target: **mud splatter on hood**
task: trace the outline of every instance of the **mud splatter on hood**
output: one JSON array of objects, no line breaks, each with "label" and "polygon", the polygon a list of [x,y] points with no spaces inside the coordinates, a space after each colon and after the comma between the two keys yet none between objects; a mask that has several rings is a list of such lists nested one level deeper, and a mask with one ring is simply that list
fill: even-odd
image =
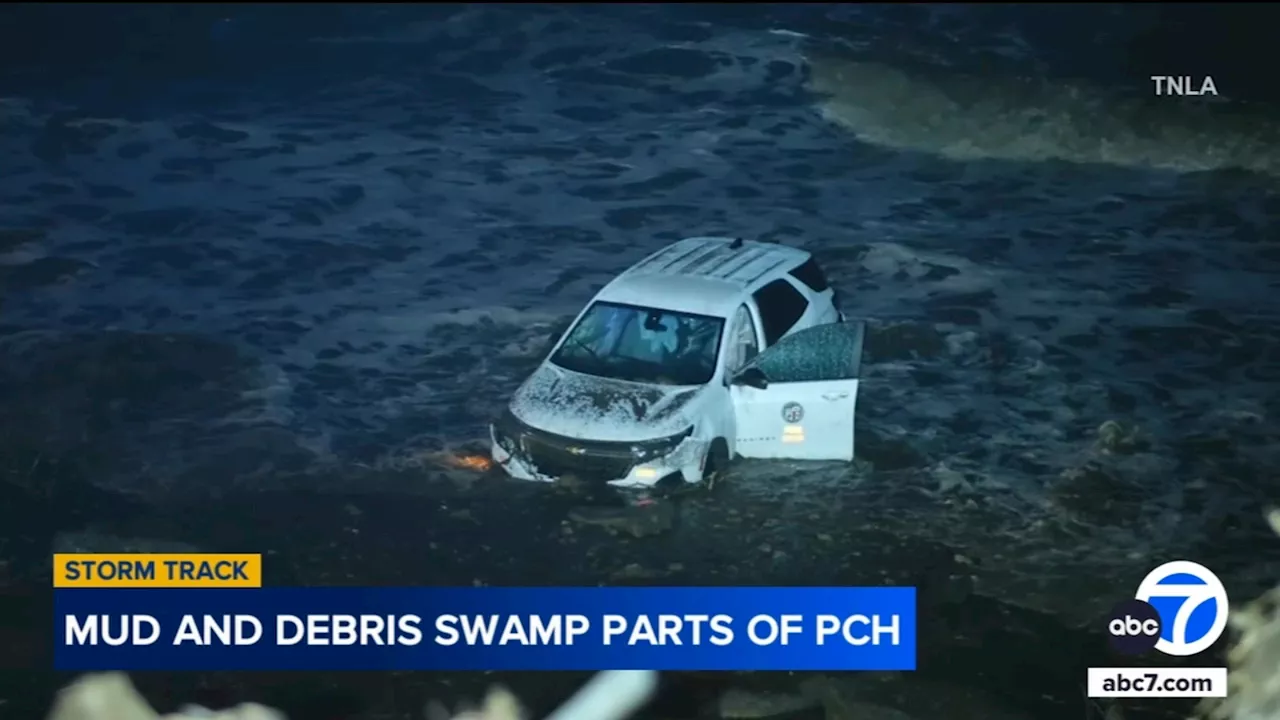
[{"label": "mud splatter on hood", "polygon": [[703,388],[649,385],[610,380],[572,372],[549,365],[542,365],[517,391],[511,402],[512,412],[523,422],[551,433],[590,440],[615,441],[636,441],[660,438],[681,432],[691,425],[694,400],[702,395]]}]

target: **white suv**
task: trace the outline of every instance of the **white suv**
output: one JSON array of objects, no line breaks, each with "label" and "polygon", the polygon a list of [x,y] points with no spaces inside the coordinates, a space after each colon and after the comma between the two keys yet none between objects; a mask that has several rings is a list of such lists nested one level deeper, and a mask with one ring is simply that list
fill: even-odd
[{"label": "white suv", "polygon": [[823,273],[809,252],[775,244],[716,237],[693,237],[675,243],[639,261],[600,290],[511,399],[508,411],[491,426],[492,457],[508,474],[519,479],[551,481],[566,475],[628,487],[649,487],[666,478],[698,483],[723,471],[733,457],[832,460],[854,459],[854,419],[864,331],[862,322],[845,322]]}]

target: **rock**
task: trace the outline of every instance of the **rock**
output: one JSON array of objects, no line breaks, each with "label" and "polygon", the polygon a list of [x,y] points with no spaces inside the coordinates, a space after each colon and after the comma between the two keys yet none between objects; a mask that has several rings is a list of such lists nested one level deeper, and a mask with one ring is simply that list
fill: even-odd
[{"label": "rock", "polygon": [[[1280,717],[1280,613],[1280,586],[1259,598],[1232,612],[1230,621],[1236,640],[1228,655],[1230,668],[1228,697],[1221,699],[1207,699],[1201,707],[1202,715],[1213,720],[1274,720]],[[1280,510],[1270,510],[1267,519],[1273,530],[1280,535]]]},{"label": "rock", "polygon": [[158,715],[142,697],[123,674],[87,675],[58,693],[48,720],[154,720]]},{"label": "rock", "polygon": [[456,714],[451,713],[443,704],[433,700],[427,707],[426,716],[428,720],[465,720],[523,720],[528,716],[514,695],[501,687],[490,690],[480,708],[459,708]]},{"label": "rock", "polygon": [[1139,430],[1136,426],[1127,426],[1115,420],[1107,420],[1101,424],[1097,430],[1097,439],[1095,446],[1098,452],[1106,454],[1129,454],[1144,448],[1146,444],[1141,437]]},{"label": "rock", "polygon": [[937,481],[937,491],[941,494],[949,494],[956,490],[967,491],[972,489],[971,484],[962,472],[957,471],[940,462],[931,467],[931,474]]},{"label": "rock", "polygon": [[[84,676],[60,692],[49,715],[49,720],[160,720],[161,718],[137,691],[125,675],[117,673]],[[283,713],[251,702],[223,711],[215,711],[197,706],[186,706],[178,713],[163,716],[163,720],[180,720],[200,718],[211,718],[215,720],[284,720]]]}]

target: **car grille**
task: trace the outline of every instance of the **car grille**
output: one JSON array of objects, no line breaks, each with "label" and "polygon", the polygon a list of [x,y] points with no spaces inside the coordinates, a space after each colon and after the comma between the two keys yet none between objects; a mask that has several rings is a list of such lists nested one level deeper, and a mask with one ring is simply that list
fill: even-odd
[{"label": "car grille", "polygon": [[552,477],[571,475],[583,480],[610,481],[627,476],[635,463],[629,444],[582,441],[557,436],[529,429],[522,433],[521,446],[528,461],[535,466],[540,473]]}]

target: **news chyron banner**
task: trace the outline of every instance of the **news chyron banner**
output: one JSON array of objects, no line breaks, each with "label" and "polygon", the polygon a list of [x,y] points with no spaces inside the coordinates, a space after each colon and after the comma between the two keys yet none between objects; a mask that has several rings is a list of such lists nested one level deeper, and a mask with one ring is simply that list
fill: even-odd
[{"label": "news chyron banner", "polygon": [[916,665],[916,591],[909,587],[840,587],[786,588],[664,587],[263,588],[261,556],[200,554],[135,555],[69,554],[54,556],[55,665],[58,670],[598,670],[610,669],[696,670],[914,670]]}]

